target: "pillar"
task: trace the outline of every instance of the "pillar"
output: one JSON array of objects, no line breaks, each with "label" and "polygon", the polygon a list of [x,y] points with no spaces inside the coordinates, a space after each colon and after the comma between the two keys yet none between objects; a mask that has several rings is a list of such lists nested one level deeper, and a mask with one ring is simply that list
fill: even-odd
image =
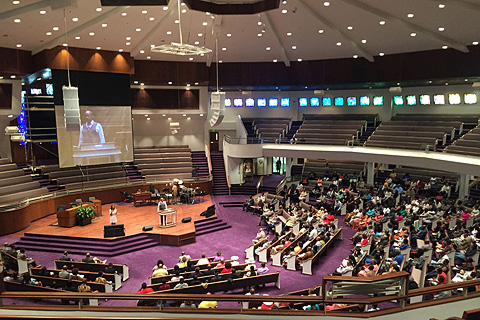
[{"label": "pillar", "polygon": [[292,159],[293,158],[287,157],[286,158],[285,173],[285,177],[287,181],[291,178]]},{"label": "pillar", "polygon": [[367,168],[367,179],[366,183],[369,185],[373,185],[374,183],[375,164],[376,163],[370,162],[368,162],[366,166]]},{"label": "pillar", "polygon": [[459,199],[464,199],[464,197],[469,195],[469,175],[461,174],[460,173],[459,182]]}]

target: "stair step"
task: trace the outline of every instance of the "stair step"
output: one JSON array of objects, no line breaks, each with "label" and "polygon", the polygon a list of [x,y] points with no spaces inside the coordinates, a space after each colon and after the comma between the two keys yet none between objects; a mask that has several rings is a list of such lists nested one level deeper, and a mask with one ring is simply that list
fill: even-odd
[{"label": "stair step", "polygon": [[225,226],[221,226],[217,228],[212,229],[207,231],[203,231],[199,233],[196,233],[196,235],[197,237],[203,235],[212,233],[231,228],[231,226],[229,225]]}]

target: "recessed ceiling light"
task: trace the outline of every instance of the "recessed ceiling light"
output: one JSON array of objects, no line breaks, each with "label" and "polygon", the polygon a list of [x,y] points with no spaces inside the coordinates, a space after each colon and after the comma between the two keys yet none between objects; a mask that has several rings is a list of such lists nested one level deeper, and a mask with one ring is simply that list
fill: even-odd
[{"label": "recessed ceiling light", "polygon": [[386,21],[382,20],[378,23],[381,25],[385,25],[386,23]]},{"label": "recessed ceiling light", "polygon": [[126,38],[127,41],[131,40],[131,38],[132,37],[128,36]]},{"label": "recessed ceiling light", "polygon": [[47,13],[45,10],[41,10],[39,13],[43,15]]},{"label": "recessed ceiling light", "polygon": [[206,12],[206,14],[207,16],[211,14],[210,12]]},{"label": "recessed ceiling light", "polygon": [[[80,40],[82,38],[79,36],[75,36],[76,41],[77,40]],[[51,34],[53,33],[49,32],[51,36]],[[48,36],[48,33],[47,34]]]},{"label": "recessed ceiling light", "polygon": [[17,77],[15,75],[11,75],[11,76],[9,77],[13,79]]},{"label": "recessed ceiling light", "polygon": [[69,45],[66,43],[61,44],[65,47],[67,47]]},{"label": "recessed ceiling light", "polygon": [[283,0],[282,3],[283,5],[287,4],[287,0]]},{"label": "recessed ceiling light", "polygon": [[142,14],[146,14],[149,12],[146,10],[142,10],[141,12]]},{"label": "recessed ceiling light", "polygon": [[353,30],[353,26],[348,26],[347,29],[349,30]]},{"label": "recessed ceiling light", "polygon": [[154,17],[150,17],[149,20],[150,21],[154,21],[156,19]]},{"label": "recessed ceiling light", "polygon": [[7,118],[13,118],[13,115],[11,114],[7,116],[9,117]]},{"label": "recessed ceiling light", "polygon": [[325,33],[324,32],[323,28],[322,30],[321,28],[318,32],[321,34]]},{"label": "recessed ceiling light", "polygon": [[135,30],[136,32],[140,32],[141,30],[141,28],[136,28]]},{"label": "recessed ceiling light", "polygon": [[173,21],[177,24],[179,24],[180,21],[178,20]]},{"label": "recessed ceiling light", "polygon": [[228,48],[224,47],[223,46],[222,51],[226,51],[227,49]]},{"label": "recessed ceiling light", "polygon": [[445,8],[445,4],[440,4],[437,6],[441,9]]},{"label": "recessed ceiling light", "polygon": [[296,50],[297,47],[295,45],[291,47],[293,48],[291,49]]},{"label": "recessed ceiling light", "polygon": [[155,47],[155,44],[151,44],[151,46],[150,44],[151,48]]},{"label": "recessed ceiling light", "polygon": [[103,9],[101,7],[97,7],[96,10],[97,12],[101,12]]},{"label": "recessed ceiling light", "polygon": [[444,27],[440,27],[437,29],[441,32],[442,32],[446,29]]},{"label": "recessed ceiling light", "polygon": [[172,31],[167,31],[166,33],[167,35],[171,35],[172,33]]},{"label": "recessed ceiling light", "polygon": [[168,10],[168,6],[164,6],[163,9],[164,11]]},{"label": "recessed ceiling light", "polygon": [[368,42],[366,41],[368,40],[364,39],[360,41],[364,44]]},{"label": "recessed ceiling light", "polygon": [[140,53],[143,54],[145,53],[145,50],[140,50]]},{"label": "recessed ceiling light", "polygon": [[47,37],[48,36],[52,35],[52,32],[46,32]]},{"label": "recessed ceiling light", "polygon": [[223,63],[223,60],[219,60],[219,63]]},{"label": "recessed ceiling light", "polygon": [[167,114],[162,114],[162,117],[165,117],[166,115]]},{"label": "recessed ceiling light", "polygon": [[146,114],[143,116],[147,117],[150,115]]},{"label": "recessed ceiling light", "polygon": [[258,33],[257,35],[258,37],[262,37],[263,34],[262,33]]},{"label": "recessed ceiling light", "polygon": [[285,14],[289,11],[285,9],[284,9],[280,12],[282,12],[282,14]]},{"label": "recessed ceiling light", "polygon": [[271,50],[271,47],[266,47],[266,50],[269,51]]},{"label": "recessed ceiling light", "polygon": [[104,28],[106,28],[108,25],[109,24],[103,23],[101,26]]},{"label": "recessed ceiling light", "polygon": [[136,80],[135,79],[134,84],[138,84],[138,81]]},{"label": "recessed ceiling light", "polygon": [[185,6],[185,3],[183,2],[180,3],[182,4],[180,5]]},{"label": "recessed ceiling light", "polygon": [[150,120],[152,118],[148,117],[147,116],[146,120]]},{"label": "recessed ceiling light", "polygon": [[201,115],[200,113],[200,117],[203,117],[204,116],[203,112]]},{"label": "recessed ceiling light", "polygon": [[343,44],[341,42],[337,42],[336,44],[337,46],[341,46]]},{"label": "recessed ceiling light", "polygon": [[79,18],[77,17],[73,17],[75,18],[72,18],[73,23],[74,22],[78,22]]},{"label": "recessed ceiling light", "polygon": [[259,21],[258,20],[257,25],[261,26],[263,24],[261,23],[263,22]]},{"label": "recessed ceiling light", "polygon": [[186,114],[183,114],[183,117],[186,117]]},{"label": "recessed ceiling light", "polygon": [[17,49],[18,48],[22,47],[22,44],[16,44]]},{"label": "recessed ceiling light", "polygon": [[209,24],[207,22],[203,22],[202,24],[203,26],[207,26]]},{"label": "recessed ceiling light", "polygon": [[273,59],[273,61],[275,64],[278,60],[277,59]]},{"label": "recessed ceiling light", "polygon": [[353,58],[356,59],[358,58],[358,55],[353,55]]},{"label": "recessed ceiling light", "polygon": [[302,59],[300,58],[296,60],[299,62],[302,62]]},{"label": "recessed ceiling light", "polygon": [[97,46],[99,47],[96,47],[96,50],[101,50],[101,47]]},{"label": "recessed ceiling light", "polygon": [[171,120],[173,119],[170,117],[166,119]]},{"label": "recessed ceiling light", "polygon": [[197,45],[201,42],[198,41],[195,41],[194,44]]},{"label": "recessed ceiling light", "polygon": [[170,85],[172,85],[172,82],[170,81],[167,83]]},{"label": "recessed ceiling light", "polygon": [[11,2],[15,5],[16,5],[20,3],[20,1],[18,0],[16,0]]},{"label": "recessed ceiling light", "polygon": [[287,36],[291,37],[290,36],[293,34],[291,32],[287,32]]},{"label": "recessed ceiling light", "polygon": [[119,52],[123,52],[123,49],[118,49]]},{"label": "recessed ceiling light", "polygon": [[448,47],[449,46],[446,45],[442,46],[442,49],[448,49]]},{"label": "recessed ceiling light", "polygon": [[193,61],[193,57],[191,57],[190,56],[189,61]]},{"label": "recessed ceiling light", "polygon": [[94,36],[96,34],[94,32],[90,32],[89,34],[90,36]]},{"label": "recessed ceiling light", "polygon": [[444,84],[447,86],[450,84],[448,82]]},{"label": "recessed ceiling light", "polygon": [[59,27],[56,26],[52,28],[52,30],[57,31],[59,30]]},{"label": "recessed ceiling light", "polygon": [[187,120],[191,120],[191,117],[187,117]]},{"label": "recessed ceiling light", "polygon": [[412,13],[410,13],[408,14],[407,15],[408,18],[413,18],[414,16],[414,14]]},{"label": "recessed ceiling light", "polygon": [[198,36],[201,37],[204,35],[202,33],[198,33]]},{"label": "recessed ceiling light", "polygon": [[131,42],[126,42],[126,44],[127,46],[131,45]]},{"label": "recessed ceiling light", "polygon": [[385,55],[382,51],[381,53],[380,51],[379,56],[384,56]]},{"label": "recessed ceiling light", "polygon": [[181,11],[182,13],[186,13],[188,11],[186,9],[182,9]]},{"label": "recessed ceiling light", "polygon": [[322,4],[325,4],[323,5],[327,7],[330,6],[330,2],[328,1],[326,1]]},{"label": "recessed ceiling light", "polygon": [[231,37],[232,35],[233,34],[229,33],[225,35],[228,37]]},{"label": "recessed ceiling light", "polygon": [[14,20],[15,23],[20,23],[21,21],[21,19],[17,18],[15,19]]},{"label": "recessed ceiling light", "polygon": [[120,15],[125,16],[127,16],[127,14],[128,13],[124,12]]},{"label": "recessed ceiling light", "polygon": [[415,37],[417,34],[413,32],[413,33],[410,34],[411,37]]},{"label": "recessed ceiling light", "polygon": [[196,82],[193,84],[197,85],[200,83]]},{"label": "recessed ceiling light", "polygon": [[150,59],[151,59],[151,56],[148,56],[145,58]]},{"label": "recessed ceiling light", "polygon": [[477,45],[480,43],[478,41],[474,41],[473,40],[472,45]]}]

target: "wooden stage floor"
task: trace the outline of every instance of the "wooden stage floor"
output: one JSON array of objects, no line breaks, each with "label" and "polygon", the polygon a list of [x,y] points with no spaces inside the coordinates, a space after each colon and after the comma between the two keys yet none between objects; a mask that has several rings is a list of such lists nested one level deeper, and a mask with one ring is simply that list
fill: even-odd
[{"label": "wooden stage floor", "polygon": [[[177,225],[173,227],[163,228],[159,228],[159,218],[156,205],[147,205],[135,207],[130,203],[121,204],[117,205],[117,216],[118,224],[124,224],[126,236],[142,233],[149,233],[162,235],[181,236],[195,231],[194,221],[202,220],[206,218],[199,215],[204,211],[212,204],[209,194],[195,204],[187,204],[169,205],[169,208],[176,208],[177,212]],[[109,225],[110,223],[108,212],[111,204],[104,204],[102,208],[103,215],[92,222],[92,224],[85,226],[77,226],[70,228],[64,228],[56,225],[57,219],[55,213],[46,217],[33,222],[26,228],[21,231],[8,236],[21,238],[25,233],[47,234],[52,235],[75,237],[100,238],[104,238],[104,225]],[[153,225],[153,230],[145,232],[141,228],[147,225]],[[188,223],[181,223],[183,217],[191,217],[192,221]]]}]

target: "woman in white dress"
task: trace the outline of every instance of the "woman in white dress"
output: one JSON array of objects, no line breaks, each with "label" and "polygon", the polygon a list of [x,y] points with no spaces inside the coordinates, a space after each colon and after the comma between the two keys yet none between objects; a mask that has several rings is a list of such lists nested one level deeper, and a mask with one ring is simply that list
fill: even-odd
[{"label": "woman in white dress", "polygon": [[110,223],[113,225],[115,225],[117,222],[117,210],[115,206],[113,205],[112,204],[109,210],[110,219]]}]

